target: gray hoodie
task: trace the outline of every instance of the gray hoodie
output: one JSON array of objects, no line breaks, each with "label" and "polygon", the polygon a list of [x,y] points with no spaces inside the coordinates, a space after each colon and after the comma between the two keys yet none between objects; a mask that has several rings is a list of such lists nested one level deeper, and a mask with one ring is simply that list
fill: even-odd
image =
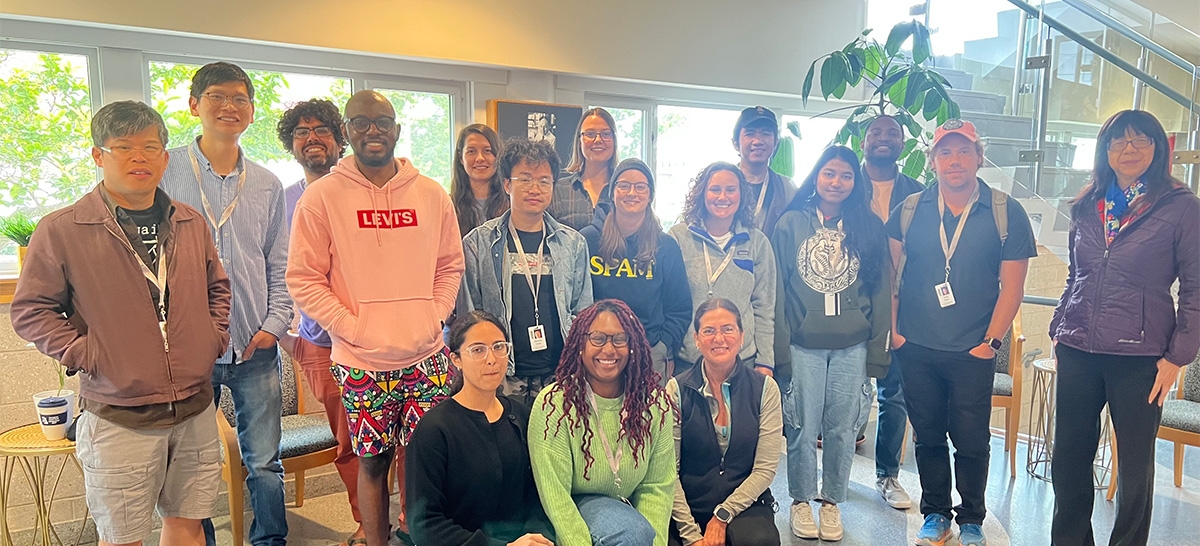
[{"label": "gray hoodie", "polygon": [[[679,243],[693,300],[693,312],[708,299],[710,290],[704,250],[708,249],[710,263],[714,273],[730,252],[734,253],[730,263],[711,286],[712,297],[727,298],[741,310],[744,333],[744,343],[739,355],[744,361],[773,368],[775,363],[773,342],[777,275],[774,255],[770,242],[760,230],[734,223],[733,236],[724,249],[710,237],[704,228],[678,223],[668,233]],[[694,338],[694,329],[691,320],[678,357],[689,362],[697,362],[701,355]]]}]

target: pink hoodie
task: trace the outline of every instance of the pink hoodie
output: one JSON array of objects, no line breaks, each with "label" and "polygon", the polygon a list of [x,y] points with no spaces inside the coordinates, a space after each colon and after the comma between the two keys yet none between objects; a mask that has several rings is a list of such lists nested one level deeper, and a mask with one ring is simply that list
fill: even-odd
[{"label": "pink hoodie", "polygon": [[406,159],[397,159],[398,173],[379,189],[360,173],[353,155],[341,159],[331,172],[306,190],[297,204],[293,221],[286,282],[297,307],[332,334],[332,361],[355,368],[374,371],[400,370],[427,358],[443,348],[442,325],[454,306],[464,268],[461,238],[453,207],[445,189],[423,175]]}]

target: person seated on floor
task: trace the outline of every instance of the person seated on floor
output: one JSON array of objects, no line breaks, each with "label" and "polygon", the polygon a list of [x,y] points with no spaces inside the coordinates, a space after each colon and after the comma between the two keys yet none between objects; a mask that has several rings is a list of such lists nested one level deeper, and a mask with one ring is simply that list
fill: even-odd
[{"label": "person seated on floor", "polygon": [[696,366],[669,381],[666,388],[679,410],[679,417],[673,429],[679,469],[669,539],[671,545],[698,545],[779,546],[780,534],[774,523],[775,501],[769,488],[777,469],[783,439],[780,389],[772,378],[750,371],[749,365],[739,365],[744,334],[740,312],[732,301],[722,298],[705,300],[697,309],[693,323],[695,341],[702,355]]},{"label": "person seated on floor", "polygon": [[511,348],[502,323],[492,314],[476,310],[459,316],[449,333],[448,342],[453,364],[461,370],[462,385],[451,398],[427,412],[413,434],[407,449],[406,509],[412,540],[422,546],[490,546],[500,544],[515,546],[552,546],[553,532],[539,502],[526,443],[529,409],[521,400],[495,394],[504,379]]},{"label": "person seated on floor", "polygon": [[610,299],[597,302],[580,313],[572,325],[554,382],[542,389],[531,409],[529,444],[539,496],[561,544],[569,546],[595,544],[610,546],[665,546],[676,473],[671,436],[672,408],[668,397],[652,367],[650,346],[641,323],[625,303]]}]

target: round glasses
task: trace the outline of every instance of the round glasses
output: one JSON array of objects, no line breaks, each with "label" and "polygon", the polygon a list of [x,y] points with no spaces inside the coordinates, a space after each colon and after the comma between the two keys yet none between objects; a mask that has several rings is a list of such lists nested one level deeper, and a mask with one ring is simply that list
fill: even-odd
[{"label": "round glasses", "polygon": [[460,349],[459,353],[463,358],[475,361],[480,361],[485,359],[490,351],[498,359],[506,359],[511,351],[512,346],[511,342],[502,341],[489,345],[482,343],[476,343],[464,348]]},{"label": "round glasses", "polygon": [[332,129],[324,125],[313,127],[314,128],[298,127],[292,130],[292,137],[297,140],[306,139],[312,134],[315,134],[320,137],[329,137],[333,135]]},{"label": "round glasses", "polygon": [[381,132],[386,133],[391,132],[397,125],[395,119],[390,117],[382,117],[374,119],[363,117],[356,117],[345,122],[354,130],[359,133],[367,133],[372,125]]},{"label": "round glasses", "polygon": [[108,147],[97,147],[101,150],[108,153],[117,159],[122,160],[131,158],[140,153],[145,159],[155,159],[161,157],[165,150],[162,146],[150,145],[143,147],[136,147],[119,145]]},{"label": "round glasses", "polygon": [[629,340],[629,336],[623,332],[614,334],[605,334],[601,332],[589,332],[587,335],[589,343],[595,347],[603,347],[611,340],[613,346],[617,348],[627,347]]},{"label": "round glasses", "polygon": [[1132,139],[1115,139],[1109,142],[1108,147],[1108,151],[1115,152],[1124,151],[1128,145],[1132,145],[1136,151],[1152,146],[1154,142],[1151,138],[1144,136],[1140,136]]}]

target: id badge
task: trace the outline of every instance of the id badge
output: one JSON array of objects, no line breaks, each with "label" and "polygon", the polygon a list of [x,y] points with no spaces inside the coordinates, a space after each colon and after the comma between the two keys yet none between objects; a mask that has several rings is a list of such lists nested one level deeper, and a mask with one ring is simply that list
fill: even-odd
[{"label": "id badge", "polygon": [[834,317],[840,315],[840,304],[839,293],[826,293],[824,296],[825,303],[824,304],[824,316],[829,317]]},{"label": "id badge", "polygon": [[937,298],[941,307],[944,308],[952,306],[955,304],[955,300],[950,283],[946,282],[937,285],[934,287]]},{"label": "id badge", "polygon": [[545,334],[545,330],[543,325],[536,325],[528,328],[528,332],[530,345],[532,351],[540,351],[548,349],[548,343]]}]

